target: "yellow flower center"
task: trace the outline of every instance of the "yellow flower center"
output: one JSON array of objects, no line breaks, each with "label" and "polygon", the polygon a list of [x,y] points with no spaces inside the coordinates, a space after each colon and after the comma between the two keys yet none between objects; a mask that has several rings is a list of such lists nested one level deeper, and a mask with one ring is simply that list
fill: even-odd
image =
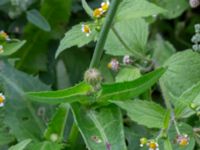
[{"label": "yellow flower center", "polygon": [[107,2],[103,2],[101,5],[102,10],[105,12],[107,11],[109,7],[109,3]]},{"label": "yellow flower center", "polygon": [[3,103],[4,103],[4,97],[2,96],[0,96],[0,104]]},{"label": "yellow flower center", "polygon": [[84,25],[83,28],[83,32],[88,33],[90,33],[90,29],[88,25]]},{"label": "yellow flower center", "polygon": [[149,143],[149,148],[154,149],[158,148],[157,147],[157,144],[153,142]]},{"label": "yellow flower center", "polygon": [[102,13],[103,13],[101,8],[98,8],[93,11],[93,15],[96,19],[97,18],[101,17]]},{"label": "yellow flower center", "polygon": [[186,138],[184,138],[180,140],[179,144],[180,146],[184,146],[188,145],[188,139]]}]

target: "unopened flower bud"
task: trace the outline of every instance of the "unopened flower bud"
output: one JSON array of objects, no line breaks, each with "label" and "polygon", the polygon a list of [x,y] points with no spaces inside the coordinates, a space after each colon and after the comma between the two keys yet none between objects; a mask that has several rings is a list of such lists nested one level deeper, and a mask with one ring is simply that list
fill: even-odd
[{"label": "unopened flower bud", "polygon": [[84,77],[85,82],[86,82],[91,85],[95,87],[100,85],[100,84],[102,80],[102,75],[101,74],[97,69],[93,68],[91,69],[89,69],[85,72]]},{"label": "unopened flower bud", "polygon": [[140,147],[142,147],[147,144],[148,141],[147,138],[141,138],[140,141]]},{"label": "unopened flower bud", "polygon": [[108,68],[114,71],[118,71],[120,66],[119,61],[116,59],[112,59],[108,64]]},{"label": "unopened flower bud", "polygon": [[189,5],[190,3],[191,8],[195,8],[199,6],[200,5],[200,1],[198,0],[189,0]]},{"label": "unopened flower bud", "polygon": [[133,62],[133,60],[129,57],[131,56],[125,55],[123,58],[123,64],[128,65],[132,64]]},{"label": "unopened flower bud", "polygon": [[196,110],[196,108],[199,106],[194,103],[191,103],[190,106],[191,109]]}]

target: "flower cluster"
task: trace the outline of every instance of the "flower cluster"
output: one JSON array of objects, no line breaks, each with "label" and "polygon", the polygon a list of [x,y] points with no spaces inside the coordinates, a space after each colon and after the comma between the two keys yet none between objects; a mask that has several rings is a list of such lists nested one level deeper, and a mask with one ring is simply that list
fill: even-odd
[{"label": "flower cluster", "polygon": [[200,52],[200,24],[196,24],[195,27],[195,34],[192,38],[191,40],[193,44],[194,42],[193,49],[195,51]]},{"label": "flower cluster", "polygon": [[[102,18],[104,15],[105,17],[105,15],[109,8],[110,2],[108,1],[104,2],[103,3],[102,1],[101,6],[102,7],[94,9],[93,14],[92,14],[94,19],[97,20],[96,23],[96,28],[98,31],[100,27],[99,22],[98,20]],[[86,34],[87,37],[91,35],[92,31],[91,33],[91,27],[87,24],[82,24],[82,26],[81,31]]]},{"label": "flower cluster", "polygon": [[155,141],[157,140],[152,139],[142,138],[140,140],[140,147],[143,147],[145,144],[147,146],[149,150],[159,150],[159,144]]},{"label": "flower cluster", "polygon": [[[118,71],[120,67],[120,64],[118,60],[114,58],[112,59],[111,60],[108,64],[108,66],[107,64],[108,68],[114,71]],[[133,63],[133,60],[129,57],[131,56],[125,55],[122,60],[123,61],[123,65],[129,65]]]},{"label": "flower cluster", "polygon": [[1,92],[0,94],[0,107],[3,107],[5,102],[5,97]]}]

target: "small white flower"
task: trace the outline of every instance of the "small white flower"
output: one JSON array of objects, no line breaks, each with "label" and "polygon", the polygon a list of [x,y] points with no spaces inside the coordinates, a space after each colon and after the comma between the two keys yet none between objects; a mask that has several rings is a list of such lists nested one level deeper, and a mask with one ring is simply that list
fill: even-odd
[{"label": "small white flower", "polygon": [[10,41],[11,40],[8,35],[7,33],[2,30],[0,32],[0,37],[4,38],[6,41]]},{"label": "small white flower", "polygon": [[0,107],[3,107],[5,102],[5,97],[1,92],[0,94]]},{"label": "small white flower", "polygon": [[87,37],[90,36],[91,32],[91,30],[89,26],[89,25],[82,24],[82,26],[81,30],[84,34],[85,32]]},{"label": "small white flower", "polygon": [[101,3],[101,8],[103,12],[107,12],[109,8],[110,4],[110,2],[108,1],[104,2]]}]

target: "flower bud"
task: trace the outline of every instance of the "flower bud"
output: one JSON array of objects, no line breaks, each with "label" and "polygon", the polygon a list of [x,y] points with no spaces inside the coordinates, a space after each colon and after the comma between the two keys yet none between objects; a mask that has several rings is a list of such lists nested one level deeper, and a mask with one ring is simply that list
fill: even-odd
[{"label": "flower bud", "polygon": [[190,3],[191,8],[195,8],[199,6],[200,5],[200,1],[198,0],[189,0],[189,5]]},{"label": "flower bud", "polygon": [[129,57],[131,56],[125,55],[123,58],[123,64],[128,65],[132,64],[133,62],[133,60]]},{"label": "flower bud", "polygon": [[85,72],[84,77],[85,82],[86,82],[91,85],[95,87],[100,85],[102,80],[102,75],[101,74],[97,69],[93,68],[91,69],[89,69]]},{"label": "flower bud", "polygon": [[142,147],[147,144],[148,141],[147,138],[141,138],[140,141],[140,147]]}]

